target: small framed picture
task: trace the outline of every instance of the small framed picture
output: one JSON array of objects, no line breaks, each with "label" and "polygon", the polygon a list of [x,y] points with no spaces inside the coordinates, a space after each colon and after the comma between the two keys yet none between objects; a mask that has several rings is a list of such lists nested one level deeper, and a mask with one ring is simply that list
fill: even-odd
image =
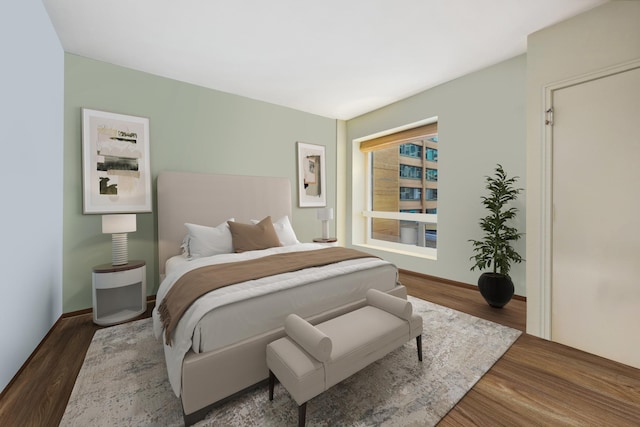
[{"label": "small framed picture", "polygon": [[152,212],[151,192],[151,178],[149,146],[149,119],[145,118],[82,108],[83,205],[83,214],[133,213]]},{"label": "small framed picture", "polygon": [[326,190],[325,167],[325,146],[297,142],[298,166],[298,179],[299,207],[322,207],[326,206]]}]

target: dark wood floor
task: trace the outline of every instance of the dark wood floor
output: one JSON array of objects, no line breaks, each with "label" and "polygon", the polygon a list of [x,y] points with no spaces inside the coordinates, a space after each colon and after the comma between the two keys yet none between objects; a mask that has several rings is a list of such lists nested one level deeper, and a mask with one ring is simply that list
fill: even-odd
[{"label": "dark wood floor", "polygon": [[[541,339],[524,333],[491,369],[440,422],[438,426],[564,426],[640,426],[640,370],[589,354],[566,346]],[[526,331],[526,302],[514,299],[501,309],[492,308],[486,304],[478,291],[439,283],[423,278],[401,273],[401,280],[407,287],[411,295],[508,326]],[[629,339],[637,339],[636,325],[629,328]]]},{"label": "dark wood floor", "polygon": [[[506,353],[438,425],[443,426],[530,426],[534,425],[547,426],[569,425],[588,426],[640,426],[640,370],[636,369],[554,343],[523,334]],[[59,423],[91,339],[98,327],[93,324],[90,314],[60,320],[21,372],[3,392],[0,401],[0,426],[55,426]],[[488,306],[476,290],[445,284],[423,277],[402,273],[401,280],[407,287],[411,295],[521,330],[525,330],[526,306],[524,301],[513,299],[504,309],[494,309]],[[637,333],[631,325],[628,337],[633,340]]]}]

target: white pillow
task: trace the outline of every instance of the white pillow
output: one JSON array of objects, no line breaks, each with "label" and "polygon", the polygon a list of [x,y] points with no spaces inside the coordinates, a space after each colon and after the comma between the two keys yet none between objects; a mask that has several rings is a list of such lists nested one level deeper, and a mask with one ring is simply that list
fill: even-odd
[{"label": "white pillow", "polygon": [[[288,216],[285,216],[273,222],[274,228],[282,246],[287,246],[291,245],[300,244],[293,229]],[[251,220],[251,224],[256,224],[260,222],[259,220]]]},{"label": "white pillow", "polygon": [[[232,235],[226,221],[215,227],[212,227],[188,223],[185,223],[188,233],[183,244],[186,250],[187,257],[191,259],[221,254],[233,253]],[[229,221],[234,221],[234,218],[230,218]]]}]

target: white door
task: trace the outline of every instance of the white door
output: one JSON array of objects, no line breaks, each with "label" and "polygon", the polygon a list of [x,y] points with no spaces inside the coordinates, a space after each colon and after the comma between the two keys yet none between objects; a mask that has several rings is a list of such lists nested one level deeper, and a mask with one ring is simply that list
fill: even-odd
[{"label": "white door", "polygon": [[553,129],[552,191],[553,205],[551,299],[551,339],[640,369],[640,67],[631,70],[553,91],[554,124]]}]

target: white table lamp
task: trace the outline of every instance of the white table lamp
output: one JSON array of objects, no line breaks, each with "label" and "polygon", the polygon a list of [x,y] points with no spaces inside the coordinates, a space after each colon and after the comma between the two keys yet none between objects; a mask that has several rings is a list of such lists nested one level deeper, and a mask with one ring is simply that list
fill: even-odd
[{"label": "white table lamp", "polygon": [[112,234],[112,266],[123,265],[128,263],[128,240],[127,233],[136,231],[136,214],[117,214],[113,215],[102,215],[102,233],[108,234]]},{"label": "white table lamp", "polygon": [[322,221],[322,239],[329,239],[329,226],[328,222],[333,219],[333,208],[318,208],[317,211],[317,219]]}]

